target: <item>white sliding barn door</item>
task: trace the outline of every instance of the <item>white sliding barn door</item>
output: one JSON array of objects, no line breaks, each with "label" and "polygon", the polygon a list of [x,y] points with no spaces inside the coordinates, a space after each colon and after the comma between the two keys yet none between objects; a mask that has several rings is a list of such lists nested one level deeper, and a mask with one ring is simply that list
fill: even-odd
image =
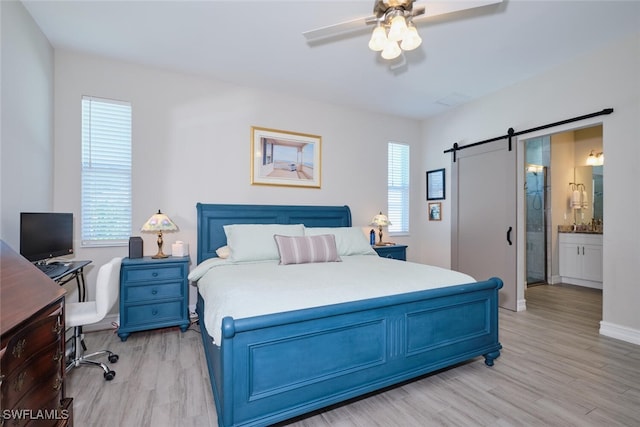
[{"label": "white sliding barn door", "polygon": [[501,140],[461,150],[456,152],[456,161],[452,163],[452,268],[470,275],[477,280],[485,280],[491,277],[498,277],[503,280],[504,285],[499,294],[499,303],[501,307],[517,311],[516,220],[516,145],[515,139],[509,152],[507,140]]}]

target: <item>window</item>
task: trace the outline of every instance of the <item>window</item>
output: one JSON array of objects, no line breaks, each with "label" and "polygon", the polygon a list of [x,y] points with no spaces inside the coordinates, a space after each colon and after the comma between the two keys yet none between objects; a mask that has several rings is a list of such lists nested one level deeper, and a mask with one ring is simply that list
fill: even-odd
[{"label": "window", "polygon": [[409,233],[409,151],[410,145],[392,142],[388,142],[388,217],[391,223],[388,229],[390,235],[400,235]]},{"label": "window", "polygon": [[83,246],[101,246],[126,244],[131,233],[131,103],[83,96],[82,101],[82,146],[81,197],[81,238]]}]

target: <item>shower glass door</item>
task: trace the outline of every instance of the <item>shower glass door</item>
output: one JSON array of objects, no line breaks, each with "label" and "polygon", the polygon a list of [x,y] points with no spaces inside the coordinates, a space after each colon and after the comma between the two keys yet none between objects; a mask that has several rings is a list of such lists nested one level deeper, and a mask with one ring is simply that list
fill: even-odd
[{"label": "shower glass door", "polygon": [[546,200],[547,168],[540,165],[528,164],[526,171],[526,253],[527,279],[527,285],[542,283],[546,283],[546,223],[545,216]]}]

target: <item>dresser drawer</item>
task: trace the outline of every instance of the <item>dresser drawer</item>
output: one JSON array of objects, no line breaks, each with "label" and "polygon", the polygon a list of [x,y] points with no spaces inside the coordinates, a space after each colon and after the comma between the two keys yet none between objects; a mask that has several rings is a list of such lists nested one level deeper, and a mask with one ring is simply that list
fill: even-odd
[{"label": "dresser drawer", "polygon": [[[57,373],[46,379],[42,379],[41,384],[34,388],[15,405],[13,409],[18,411],[26,418],[18,419],[12,419],[5,421],[5,426],[9,427],[26,425],[39,427],[43,426],[56,425],[59,421],[55,419],[52,420],[33,418],[39,414],[43,417],[45,412],[49,414],[50,417],[55,418],[57,415],[56,411],[60,410],[63,397],[62,392],[63,388],[62,386],[63,380],[60,374]],[[30,419],[28,414],[32,414]]]},{"label": "dresser drawer", "polygon": [[[33,387],[42,387],[43,378],[45,383],[51,385],[49,381],[55,381],[55,377],[59,377],[60,365],[60,361],[62,357],[62,350],[59,342],[54,342],[32,358],[29,364],[21,366],[8,376],[3,379],[1,387],[2,393],[2,407],[7,408],[18,407],[16,405],[21,398],[27,394],[30,394]],[[50,387],[53,392],[58,391]]]},{"label": "dresser drawer", "polygon": [[8,342],[0,363],[0,370],[5,376],[11,374],[13,370],[20,366],[37,353],[43,348],[55,342],[59,342],[63,332],[62,305],[57,305],[54,309],[42,315],[41,318],[30,324],[28,328],[25,328],[17,332]]},{"label": "dresser drawer", "polygon": [[138,286],[127,286],[123,288],[124,295],[120,298],[124,297],[127,303],[134,302],[159,300],[160,299],[182,297],[183,282],[177,282],[175,283],[166,283]]},{"label": "dresser drawer", "polygon": [[131,305],[125,307],[125,316],[128,327],[134,327],[147,324],[151,324],[183,319],[184,313],[183,301],[173,301],[163,303],[139,305]]},{"label": "dresser drawer", "polygon": [[128,268],[123,271],[123,276],[122,278],[125,285],[143,282],[148,282],[160,280],[181,280],[185,277],[184,268],[180,265],[166,265],[164,266],[156,266],[152,268]]}]

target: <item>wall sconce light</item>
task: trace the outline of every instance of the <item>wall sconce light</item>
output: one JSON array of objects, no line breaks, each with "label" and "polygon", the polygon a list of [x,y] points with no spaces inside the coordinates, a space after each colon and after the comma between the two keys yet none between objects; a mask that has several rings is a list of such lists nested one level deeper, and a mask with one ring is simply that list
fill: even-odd
[{"label": "wall sconce light", "polygon": [[604,159],[603,152],[595,153],[594,152],[592,149],[587,159],[586,164],[590,166],[598,166],[603,165],[604,161]]}]

